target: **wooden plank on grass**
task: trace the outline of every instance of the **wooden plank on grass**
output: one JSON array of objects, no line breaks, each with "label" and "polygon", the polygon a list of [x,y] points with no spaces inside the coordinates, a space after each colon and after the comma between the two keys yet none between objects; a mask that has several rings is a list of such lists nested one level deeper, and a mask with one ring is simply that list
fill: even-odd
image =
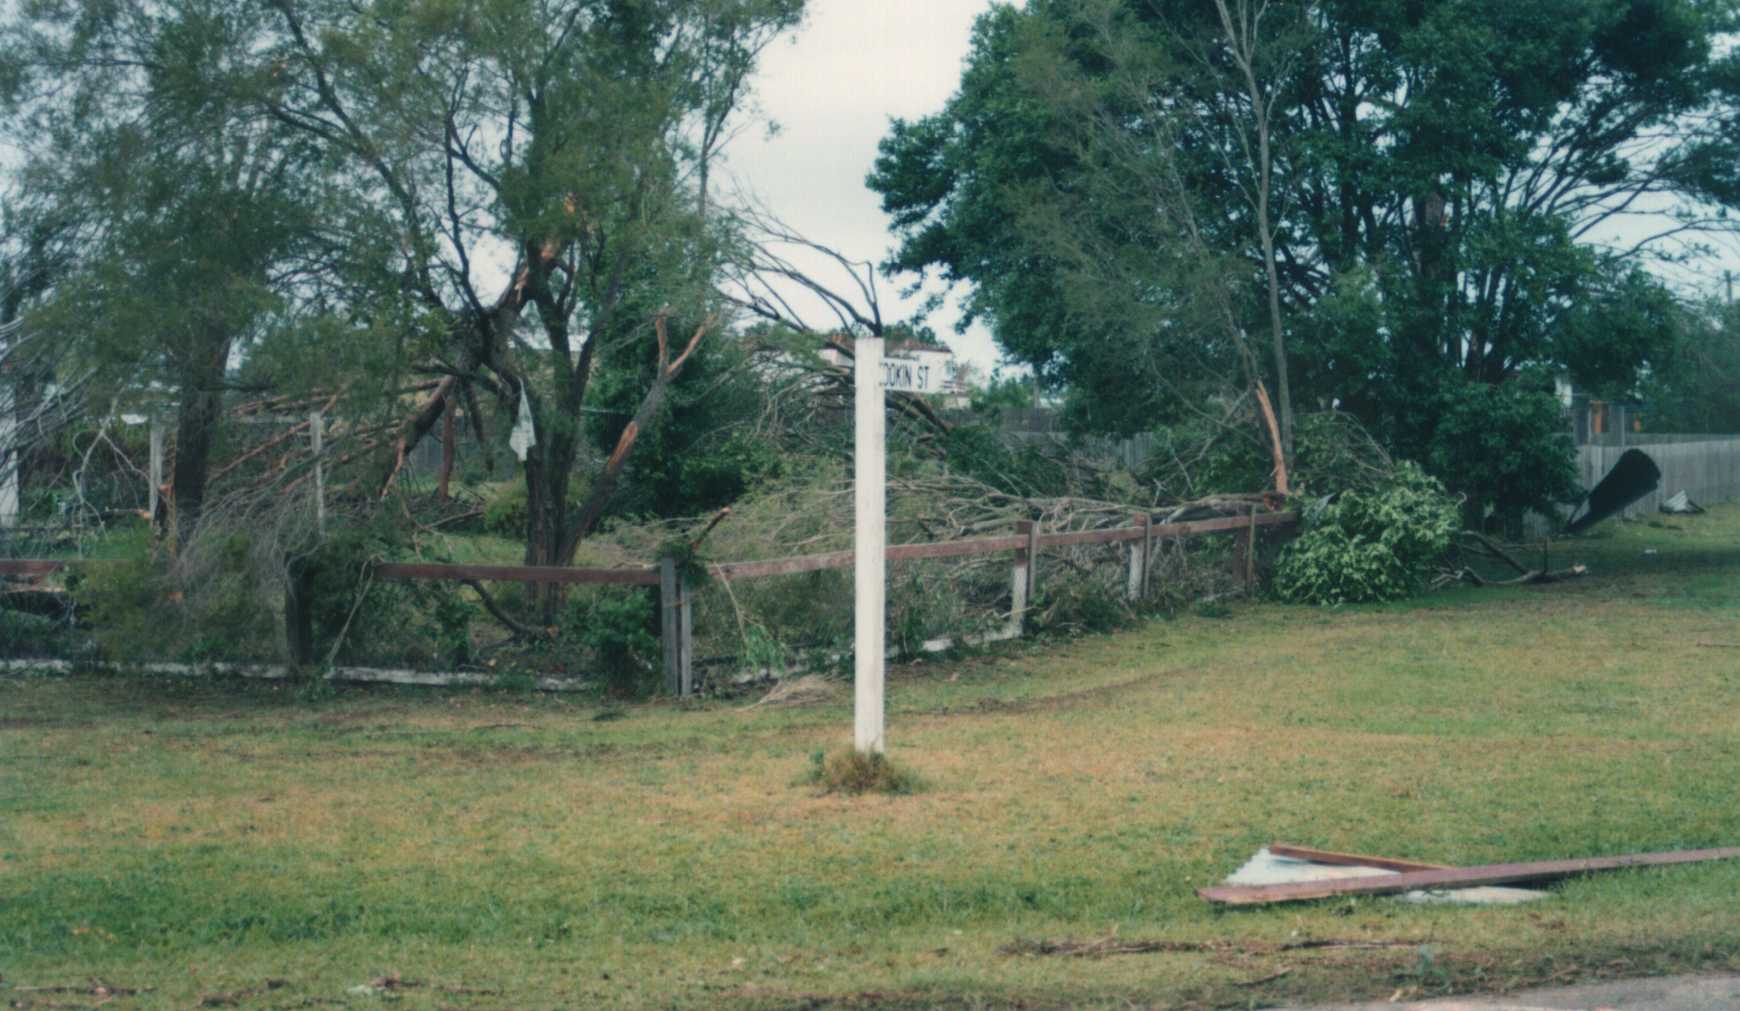
[{"label": "wooden plank on grass", "polygon": [[1374,867],[1398,871],[1413,871],[1453,869],[1451,865],[1435,864],[1378,856],[1344,853],[1278,842],[1273,842],[1267,847],[1274,855],[1334,866]]},{"label": "wooden plank on grass", "polygon": [[446,565],[440,564],[382,563],[375,567],[375,574],[381,578],[462,581],[501,581],[568,584],[659,585],[660,579],[658,568],[588,569],[549,566]]},{"label": "wooden plank on grass", "polygon": [[1740,847],[1636,854],[1620,856],[1551,861],[1483,865],[1460,868],[1412,871],[1387,875],[1252,886],[1222,885],[1197,890],[1198,896],[1213,903],[1229,905],[1252,905],[1347,896],[1397,894],[1410,891],[1528,883],[1558,879],[1589,873],[1636,867],[1661,866],[1740,858]]}]

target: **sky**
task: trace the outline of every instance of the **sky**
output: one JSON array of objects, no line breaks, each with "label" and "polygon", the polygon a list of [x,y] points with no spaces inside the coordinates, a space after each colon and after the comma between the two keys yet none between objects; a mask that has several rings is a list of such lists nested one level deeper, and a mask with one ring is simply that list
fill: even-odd
[{"label": "sky", "polygon": [[[779,128],[770,136],[765,126],[745,130],[726,151],[727,175],[747,193],[752,193],[797,232],[856,259],[880,262],[895,244],[877,196],[863,184],[892,118],[917,118],[939,111],[958,85],[974,19],[991,6],[990,0],[811,0],[805,25],[795,34],[770,46],[763,57],[755,85],[761,114]],[[929,324],[960,356],[986,373],[998,363],[998,352],[982,326],[957,336],[953,328],[959,312],[952,306],[931,316]],[[911,279],[879,280],[884,319],[905,319],[917,308],[916,300],[903,303],[897,295]],[[825,274],[826,265],[815,260],[809,268]],[[813,319],[818,325],[831,318],[817,311]]]}]

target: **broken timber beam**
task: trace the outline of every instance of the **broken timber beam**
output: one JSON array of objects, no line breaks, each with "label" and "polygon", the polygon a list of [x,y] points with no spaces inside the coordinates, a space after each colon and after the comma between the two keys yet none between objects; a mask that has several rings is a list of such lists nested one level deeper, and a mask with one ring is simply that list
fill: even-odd
[{"label": "broken timber beam", "polygon": [[1411,871],[1440,870],[1454,869],[1449,865],[1426,863],[1379,856],[1344,853],[1301,846],[1275,841],[1266,848],[1275,855],[1326,865],[1372,867],[1404,872]]},{"label": "broken timber beam", "polygon": [[1220,885],[1197,890],[1199,897],[1219,905],[1253,905],[1347,896],[1397,894],[1416,890],[1516,884],[1558,879],[1588,873],[1636,867],[1673,865],[1716,860],[1740,858],[1740,847],[1524,863],[1496,864],[1434,870],[1407,871],[1388,875],[1252,886]]}]

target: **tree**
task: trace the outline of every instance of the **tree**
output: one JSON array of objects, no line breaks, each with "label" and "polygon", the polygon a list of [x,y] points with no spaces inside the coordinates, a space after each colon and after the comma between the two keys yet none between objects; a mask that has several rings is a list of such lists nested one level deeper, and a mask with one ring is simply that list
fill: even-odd
[{"label": "tree", "polygon": [[1703,434],[1740,434],[1740,308],[1730,303],[1706,305],[1686,314],[1669,353],[1660,356],[1641,385],[1650,430],[1663,432]]},{"label": "tree", "polygon": [[175,406],[175,449],[171,493],[175,538],[185,541],[199,523],[233,359],[262,334],[301,258],[309,256],[319,201],[311,147],[231,103],[206,75],[247,51],[258,35],[218,5],[191,0],[176,5],[120,4],[79,13],[46,8],[6,25],[12,123],[28,159],[20,176],[36,196],[38,227],[61,233],[58,257],[37,259],[36,288],[54,290],[31,322],[40,339],[60,344],[117,403],[126,398],[166,399]]},{"label": "tree", "polygon": [[[366,204],[389,238],[395,285],[410,313],[424,320],[423,341],[411,348],[424,370],[441,377],[439,387],[404,423],[394,455],[381,470],[376,490],[389,488],[407,453],[454,404],[479,389],[496,396],[510,418],[527,403],[535,432],[524,470],[528,489],[527,564],[565,564],[602,514],[636,443],[701,341],[720,326],[710,289],[717,248],[694,173],[715,151],[759,48],[801,16],[802,0],[565,0],[470,7],[433,2],[361,5],[313,0],[267,0],[279,44],[262,55],[248,84],[261,109],[340,159],[354,199]],[[587,501],[571,502],[569,482],[581,456],[582,413],[595,367],[607,348],[628,341],[656,346],[656,366],[614,448],[591,477]],[[692,320],[692,330],[668,333],[669,319]]]},{"label": "tree", "polygon": [[[1124,362],[1147,360],[1156,382],[1190,408],[1182,377],[1194,375],[1222,400],[1256,403],[1250,414],[1271,451],[1276,489],[1286,492],[1293,438],[1290,375],[1271,216],[1274,159],[1270,143],[1274,83],[1290,56],[1290,42],[1269,39],[1268,5],[1238,0],[1216,0],[1212,17],[1187,40],[1176,38],[1173,55],[1115,2],[1081,4],[1067,30],[1037,24],[1025,32],[1016,85],[1030,95],[1051,95],[1050,143],[1075,166],[1067,183],[1054,179],[1032,185],[1023,193],[1014,228],[1028,244],[1044,248],[1067,270],[1061,292],[1072,318],[1103,333],[1134,334],[1117,346],[1147,350],[1124,355]],[[1220,136],[1226,143],[1208,167],[1225,178],[1241,206],[1229,220],[1207,212],[1190,178],[1204,166],[1202,136]],[[1228,93],[1235,99],[1221,114],[1226,130],[1203,129],[1202,110],[1165,99],[1182,79],[1200,91]],[[1256,277],[1218,246],[1213,230],[1228,221],[1246,229],[1261,273]],[[1268,352],[1248,335],[1260,314],[1268,334]]]},{"label": "tree", "polygon": [[[930,270],[971,286],[970,308],[987,318],[1005,349],[1096,404],[1141,404],[1161,420],[1179,410],[1159,388],[1131,388],[1128,349],[1069,311],[1069,263],[1053,233],[1030,230],[1036,193],[1081,194],[1101,169],[1059,138],[1068,94],[1033,88],[1031,70],[1049,38],[1070,76],[1116,96],[1118,81],[1149,80],[1152,104],[1177,124],[1174,155],[1207,243],[1241,279],[1240,311],[1256,332],[1266,313],[1264,235],[1272,238],[1279,307],[1298,400],[1349,409],[1401,456],[1450,461],[1445,401],[1475,387],[1517,386],[1506,396],[1544,398],[1526,378],[1540,368],[1633,377],[1667,337],[1660,284],[1642,270],[1654,259],[1694,256],[1697,237],[1732,226],[1720,211],[1740,199],[1734,174],[1736,58],[1715,44],[1733,21],[1729,3],[1700,0],[1324,0],[1246,5],[1285,31],[1280,58],[1266,62],[1273,89],[1253,91],[1217,9],[1173,0],[1121,0],[1112,13],[1130,43],[1119,51],[1100,43],[1085,5],[1035,0],[1022,9],[1000,7],[981,19],[961,89],[935,117],[894,124],[871,180],[903,236],[892,270]],[[1269,228],[1244,193],[1251,175],[1227,170],[1249,139],[1255,104],[1268,110],[1273,187]],[[1127,206],[1068,219],[1072,232],[1114,242],[1132,221]],[[1132,138],[1153,127],[1132,105],[1100,104],[1101,120],[1119,121]],[[1571,489],[1552,481],[1522,496],[1534,508]],[[1641,236],[1620,227],[1636,219],[1667,223]],[[1134,426],[1127,413],[1104,419],[1086,418],[1106,428]],[[1164,277],[1144,295],[1161,299],[1179,283]],[[1439,471],[1455,489],[1466,475]]]}]

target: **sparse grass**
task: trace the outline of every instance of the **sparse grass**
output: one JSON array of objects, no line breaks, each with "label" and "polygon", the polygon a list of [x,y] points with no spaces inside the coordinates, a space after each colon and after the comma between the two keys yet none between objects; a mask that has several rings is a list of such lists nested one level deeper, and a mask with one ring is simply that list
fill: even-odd
[{"label": "sparse grass", "polygon": [[[1543,904],[1513,908],[1416,907],[1379,899],[1219,912],[1193,896],[1273,838],[1457,864],[1740,844],[1740,507],[1655,528],[1627,524],[1552,550],[1552,567],[1585,561],[1590,577],[1558,586],[1453,592],[1400,604],[1321,610],[1254,604],[1062,644],[1031,645],[891,672],[890,757],[926,780],[922,793],[852,797],[792,788],[815,752],[849,745],[850,702],[745,708],[741,703],[626,705],[495,693],[352,690],[298,702],[295,687],[103,678],[0,678],[0,1003],[94,1005],[90,981],[150,990],[105,1006],[182,1008],[228,994],[241,1006],[716,1007],[1228,1007],[1506,987],[1586,976],[1740,967],[1740,864],[1708,864],[1570,880]],[[1287,949],[1286,942],[1324,937],[1409,942],[1400,947]],[[1043,953],[1071,947],[1016,940],[1072,941],[1098,958]],[[83,995],[13,988],[85,986]]]}]

